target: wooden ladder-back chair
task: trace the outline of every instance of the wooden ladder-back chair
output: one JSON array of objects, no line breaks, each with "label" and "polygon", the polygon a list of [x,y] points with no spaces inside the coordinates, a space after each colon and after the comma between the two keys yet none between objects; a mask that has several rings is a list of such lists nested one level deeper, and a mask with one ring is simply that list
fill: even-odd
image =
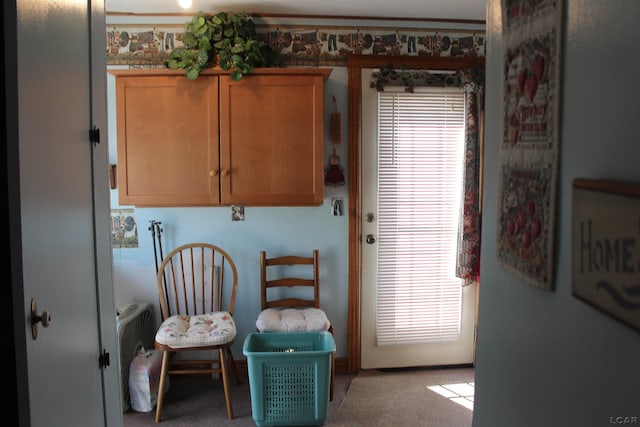
[{"label": "wooden ladder-back chair", "polygon": [[[319,252],[316,248],[309,257],[289,255],[267,258],[266,251],[260,251],[260,271],[261,311],[256,322],[258,332],[306,332],[329,331],[333,335],[333,327],[325,313],[320,307]],[[335,361],[332,354],[331,369],[330,400],[333,398]]]},{"label": "wooden ladder-back chair", "polygon": [[[164,402],[165,386],[168,375],[211,375],[217,372],[222,377],[228,418],[233,419],[233,414],[229,388],[228,371],[230,367],[234,370],[236,381],[240,382],[238,373],[231,350],[236,334],[236,327],[233,316],[238,280],[237,270],[234,262],[227,252],[215,245],[204,243],[191,243],[177,247],[162,260],[157,272],[157,285],[163,321],[157,332],[155,339],[155,348],[163,353],[155,419],[156,423],[160,421]],[[208,350],[208,354],[203,354],[202,350]]]}]

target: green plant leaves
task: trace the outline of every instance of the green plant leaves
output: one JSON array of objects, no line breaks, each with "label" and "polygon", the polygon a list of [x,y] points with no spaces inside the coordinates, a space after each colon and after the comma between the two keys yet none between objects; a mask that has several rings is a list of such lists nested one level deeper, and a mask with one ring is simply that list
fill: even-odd
[{"label": "green plant leaves", "polygon": [[188,48],[197,47],[198,43],[198,39],[195,35],[194,33],[189,32],[185,32],[183,40],[184,45]]},{"label": "green plant leaves", "polygon": [[222,70],[231,70],[231,79],[240,80],[244,74],[250,73],[256,67],[266,67],[279,65],[281,61],[280,56],[274,52],[270,46],[258,40],[254,23],[246,12],[234,13],[220,12],[215,15],[207,15],[199,11],[191,20],[185,24],[185,32],[183,40],[184,48],[177,48],[173,50],[165,64],[168,68],[177,69],[187,69],[187,78],[194,80],[206,67],[215,65],[217,61]]},{"label": "green plant leaves", "polygon": [[191,68],[187,69],[186,76],[191,80],[196,80],[199,75],[200,71],[198,67],[189,67]]}]

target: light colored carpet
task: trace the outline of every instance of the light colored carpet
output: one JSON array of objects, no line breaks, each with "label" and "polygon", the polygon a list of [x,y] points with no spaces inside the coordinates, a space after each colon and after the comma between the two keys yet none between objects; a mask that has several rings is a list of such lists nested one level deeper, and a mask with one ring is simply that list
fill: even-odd
[{"label": "light colored carpet", "polygon": [[[221,381],[205,377],[189,376],[171,377],[171,386],[166,395],[166,400],[161,422],[157,425],[154,421],[155,411],[149,412],[136,412],[131,409],[124,414],[124,427],[226,427],[255,427],[256,425],[252,416],[249,381],[245,376],[240,384],[236,384],[234,379],[230,380],[231,393],[234,417],[231,421],[227,417],[224,395]],[[327,421],[335,414],[345,394],[354,375],[335,375],[334,398],[329,404],[327,412]]]},{"label": "light colored carpet", "polygon": [[397,427],[471,427],[473,416],[474,368],[425,369],[381,370],[363,370],[352,380],[348,390],[335,416],[327,421],[326,426],[337,427]]},{"label": "light colored carpet", "polygon": [[[363,370],[357,375],[336,375],[334,398],[329,404],[325,427],[471,427],[472,411],[429,389],[429,386],[474,383],[474,368],[458,368],[453,369],[411,369],[383,371],[379,370]],[[235,417],[232,421],[227,418],[221,381],[198,377],[174,377],[167,395],[162,423],[154,423],[154,412],[142,413],[129,410],[124,416],[124,427],[201,427],[205,426],[256,427],[251,412],[249,383],[245,377],[240,385],[231,380],[231,392]],[[458,385],[458,394],[473,393]]]}]

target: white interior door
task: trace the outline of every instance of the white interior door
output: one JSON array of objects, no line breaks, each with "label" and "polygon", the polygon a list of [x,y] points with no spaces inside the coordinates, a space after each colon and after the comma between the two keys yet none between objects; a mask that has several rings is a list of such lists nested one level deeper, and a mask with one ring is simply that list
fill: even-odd
[{"label": "white interior door", "polygon": [[[91,124],[103,125],[107,120],[92,120],[99,115],[92,107],[90,36],[89,9],[93,6],[103,23],[95,32],[104,34],[103,2],[49,2],[42,0],[17,0],[15,4],[17,53],[13,67],[19,71],[10,91],[17,107],[17,141],[19,156],[19,183],[12,183],[14,191],[19,192],[20,216],[11,248],[21,260],[21,269],[11,272],[22,275],[24,307],[15,306],[16,312],[24,309],[23,334],[28,375],[19,377],[21,415],[28,411],[29,420],[22,419],[19,425],[42,426],[122,426],[122,415],[117,378],[119,370],[114,342],[115,316],[112,302],[98,299],[98,276],[103,277],[111,258],[97,258],[97,252],[104,256],[105,239],[97,241],[102,247],[96,249],[96,234],[108,233],[107,210],[95,213],[94,204],[106,210],[108,203],[106,148],[99,149],[103,157],[94,160],[94,146],[89,139]],[[31,300],[36,302],[36,311],[45,321],[37,323],[37,333],[32,337]],[[101,369],[98,360],[104,349],[111,354],[111,368]],[[93,97],[97,106],[104,103],[104,80]],[[96,182],[105,188],[98,194],[93,193]],[[105,315],[103,322],[111,327],[100,327],[100,311]],[[104,289],[106,297],[113,290],[107,282]],[[103,147],[107,143],[103,126]],[[22,389],[27,389],[28,399],[23,396]],[[111,337],[104,336],[104,331],[111,331]],[[104,65],[98,72],[106,73]],[[13,245],[17,240],[21,249]],[[95,176],[105,177],[96,181]]]},{"label": "white interior door", "polygon": [[[378,136],[378,115],[379,97],[377,91],[363,84],[362,95],[362,163],[361,167],[362,197],[362,238],[361,365],[363,369],[420,366],[433,366],[465,364],[474,362],[475,285],[464,287],[454,276],[455,255],[426,253],[421,244],[429,243],[429,233],[423,234],[425,226],[411,230],[409,221],[395,219],[395,225],[388,228],[390,210],[386,208],[390,203],[401,204],[390,193],[411,187],[415,193],[429,193],[423,182],[406,182],[402,170],[397,170],[398,176],[403,176],[402,183],[386,181],[385,188],[380,187]],[[433,273],[417,273],[424,263],[440,264],[451,263],[451,274],[446,277],[426,277]],[[421,200],[412,199],[412,206],[406,210],[410,216],[420,220],[434,215]],[[408,282],[413,282],[410,288],[433,289],[425,299],[403,294],[403,289]],[[380,309],[382,301],[388,301],[390,287],[396,309]],[[418,338],[404,338],[405,333],[412,334],[412,329],[430,330]],[[364,69],[362,82],[370,82],[372,70]],[[416,129],[394,129],[393,132],[415,133]],[[406,318],[404,308],[410,305],[414,314]],[[455,224],[457,218],[457,210],[449,215]],[[392,210],[404,213],[404,206],[396,206]],[[465,139],[463,131],[460,137],[461,147]],[[387,319],[392,319],[393,326],[389,329]],[[448,306],[448,312],[443,311],[440,304]],[[406,168],[416,168],[414,162]],[[462,148],[459,153],[462,166]],[[391,192],[387,191],[389,186],[395,189]],[[446,281],[448,286],[441,286]]]}]

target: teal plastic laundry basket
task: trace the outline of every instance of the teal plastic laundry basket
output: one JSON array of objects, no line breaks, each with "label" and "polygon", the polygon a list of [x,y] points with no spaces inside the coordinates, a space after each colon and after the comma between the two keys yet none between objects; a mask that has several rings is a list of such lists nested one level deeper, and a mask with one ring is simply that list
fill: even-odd
[{"label": "teal plastic laundry basket", "polygon": [[243,344],[243,353],[247,358],[247,364],[251,397],[252,415],[257,427],[270,426],[319,426],[325,423],[329,401],[329,392],[332,355],[335,351],[335,343],[331,332],[257,332],[248,334]]}]

